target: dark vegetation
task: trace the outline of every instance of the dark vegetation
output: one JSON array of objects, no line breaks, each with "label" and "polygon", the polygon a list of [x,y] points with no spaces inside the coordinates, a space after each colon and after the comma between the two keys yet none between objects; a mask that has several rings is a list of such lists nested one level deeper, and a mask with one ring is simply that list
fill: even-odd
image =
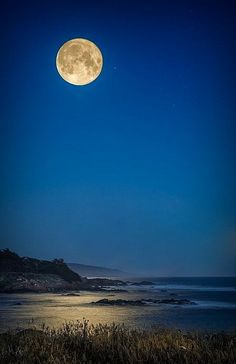
[{"label": "dark vegetation", "polygon": [[[113,280],[104,278],[90,279],[83,277],[71,270],[63,260],[64,259],[55,259],[51,261],[35,259],[36,258],[21,257],[8,249],[0,250],[0,293],[16,293],[33,292],[38,293],[49,292],[76,291],[80,290],[99,291],[105,290],[105,287],[112,286],[118,286],[126,284],[119,280]],[[113,289],[112,291],[118,291]]]},{"label": "dark vegetation", "polygon": [[81,277],[76,273],[71,270],[64,262],[63,259],[54,259],[53,261],[41,260],[33,258],[25,257],[21,257],[8,249],[0,250],[0,273],[13,272],[27,273],[42,274],[54,274],[60,277],[66,281],[69,282],[77,281],[81,281]]},{"label": "dark vegetation", "polygon": [[66,324],[58,330],[53,330],[45,327],[41,330],[29,329],[18,331],[10,331],[0,335],[0,362],[8,364],[22,364],[51,363],[77,364],[82,363],[99,364],[135,364],[139,363],[154,364],[182,364],[186,363],[199,364],[231,364],[236,362],[236,337],[235,333],[218,333],[214,334],[200,333],[185,333],[180,331],[163,329],[159,328],[147,331],[131,329],[121,325],[89,325],[87,321],[79,322],[72,324]]}]

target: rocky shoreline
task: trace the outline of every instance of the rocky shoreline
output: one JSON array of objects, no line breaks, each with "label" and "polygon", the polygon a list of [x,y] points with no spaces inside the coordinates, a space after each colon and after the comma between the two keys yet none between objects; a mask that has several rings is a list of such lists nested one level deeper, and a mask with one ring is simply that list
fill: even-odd
[{"label": "rocky shoreline", "polygon": [[33,273],[11,272],[2,272],[0,275],[0,293],[55,293],[77,291],[88,291],[115,292],[125,292],[127,291],[118,287],[123,286],[127,284],[119,280],[101,279],[93,279],[81,278],[81,281],[75,281],[69,282],[65,280],[59,276],[54,274],[39,274]]},{"label": "rocky shoreline", "polygon": [[135,282],[116,280],[105,278],[92,278],[80,277],[80,281],[67,281],[58,275],[54,274],[48,274],[20,272],[0,272],[0,293],[59,293],[75,291],[107,292],[119,293],[128,291],[125,287],[132,286],[149,286],[154,283],[142,281],[140,282]]},{"label": "rocky shoreline", "polygon": [[[104,278],[90,278],[82,277],[78,274],[70,269],[63,259],[55,259],[51,261],[35,259],[36,258],[21,257],[8,249],[0,250],[0,293],[26,293],[30,292],[37,293],[53,293],[75,291],[81,290],[98,291],[125,291],[117,288],[116,287],[127,285],[124,281]],[[109,289],[110,285],[114,289]]]}]

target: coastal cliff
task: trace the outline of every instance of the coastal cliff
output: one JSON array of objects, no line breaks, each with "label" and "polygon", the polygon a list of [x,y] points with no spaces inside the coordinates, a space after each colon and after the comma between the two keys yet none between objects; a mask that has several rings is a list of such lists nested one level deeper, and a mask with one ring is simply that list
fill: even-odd
[{"label": "coastal cliff", "polygon": [[52,261],[42,260],[26,257],[21,257],[8,249],[0,250],[0,292],[52,292],[61,290],[78,289],[82,280],[81,276],[74,272],[64,263],[63,259],[55,259]]},{"label": "coastal cliff", "polygon": [[51,261],[45,260],[41,260],[34,258],[22,257],[8,249],[0,250],[0,293],[32,292],[38,293],[49,292],[57,292],[77,290],[90,290],[94,291],[103,290],[103,287],[111,286],[118,286],[124,284],[124,282],[117,280],[112,280],[103,278],[99,279],[89,279],[81,276],[69,268],[63,259],[55,259]]}]

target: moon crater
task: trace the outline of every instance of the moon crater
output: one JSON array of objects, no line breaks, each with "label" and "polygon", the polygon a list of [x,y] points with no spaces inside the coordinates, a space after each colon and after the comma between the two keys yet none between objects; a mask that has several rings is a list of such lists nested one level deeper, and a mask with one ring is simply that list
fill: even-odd
[{"label": "moon crater", "polygon": [[88,84],[92,82],[98,77],[101,72],[103,64],[103,59],[102,54],[98,47],[92,42],[86,39],[81,38],[77,38],[68,41],[62,45],[57,54],[56,61],[56,66],[59,73],[62,78],[66,81],[72,84],[77,85],[84,85]]}]

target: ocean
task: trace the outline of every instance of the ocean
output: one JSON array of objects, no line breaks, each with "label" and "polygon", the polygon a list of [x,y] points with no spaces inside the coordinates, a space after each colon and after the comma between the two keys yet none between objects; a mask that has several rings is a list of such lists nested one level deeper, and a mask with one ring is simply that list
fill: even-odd
[{"label": "ocean", "polygon": [[[50,293],[40,294],[27,293],[21,294],[0,294],[0,330],[4,331],[11,328],[26,328],[34,326],[39,327],[44,324],[50,327],[58,327],[65,322],[87,319],[92,323],[123,323],[128,326],[146,329],[155,326],[168,327],[188,331],[227,331],[236,329],[236,277],[187,277],[164,278],[147,277],[134,280],[139,281],[145,280],[153,283],[149,285],[135,285],[131,284],[123,287],[127,292],[79,292],[79,296],[68,296],[64,294],[54,294]],[[130,300],[151,299],[180,299],[184,298],[194,302],[194,305],[148,304],[144,306],[102,306],[94,305],[90,303],[104,298],[113,300],[120,299]]]}]

